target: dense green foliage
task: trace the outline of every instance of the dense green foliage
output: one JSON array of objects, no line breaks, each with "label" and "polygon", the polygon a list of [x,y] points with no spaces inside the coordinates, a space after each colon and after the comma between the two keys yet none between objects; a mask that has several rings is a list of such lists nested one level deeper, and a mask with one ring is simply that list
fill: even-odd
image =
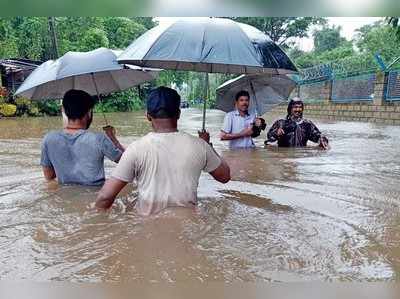
[{"label": "dense green foliage", "polygon": [[345,70],[356,70],[362,72],[374,71],[378,69],[378,65],[375,61],[374,55],[379,54],[387,65],[396,58],[400,56],[400,52],[399,41],[396,37],[396,30],[382,21],[371,25],[366,25],[358,29],[356,34],[352,41],[348,41],[340,36],[340,27],[328,27],[324,26],[321,30],[316,30],[313,35],[315,48],[310,52],[304,52],[294,47],[288,51],[289,55],[299,68],[305,68],[327,63],[329,63],[335,67],[340,67]]},{"label": "dense green foliage", "polygon": [[326,22],[325,18],[315,17],[235,17],[231,19],[254,26],[269,36],[273,41],[281,46],[290,46],[290,38],[297,38],[308,37],[308,32],[311,26],[319,24],[325,24]]},{"label": "dense green foliage", "polygon": [[[400,55],[398,18],[387,18],[381,22],[359,28],[355,37],[349,41],[342,37],[340,27],[328,26],[326,18],[308,17],[236,17],[232,19],[257,27],[268,35],[285,50],[299,68],[305,68],[327,63],[350,69],[378,69],[374,59],[374,54],[379,53],[386,65]],[[55,17],[55,27],[59,57],[69,51],[86,51],[101,47],[108,47],[114,49],[124,49],[135,39],[156,24],[151,17]],[[0,58],[18,57],[44,61],[50,59],[54,56],[53,46],[49,26],[49,17],[13,17],[11,18],[0,18]],[[158,85],[172,86],[178,90],[184,100],[199,104],[206,97],[205,84],[205,74],[201,73],[168,70],[162,72],[157,80],[141,87],[141,93],[137,87],[127,91],[103,96],[103,100],[96,107],[96,111],[129,111],[143,108],[144,104],[143,100],[151,87]],[[33,108],[29,110],[26,105],[18,108],[19,113],[32,114],[36,111],[52,115],[59,113],[59,101],[48,101],[30,104]],[[236,76],[227,74],[209,74],[209,95],[208,106],[213,108],[215,100],[215,90],[219,85]],[[302,51],[295,46],[296,39],[311,36],[314,40],[314,49],[309,52]]]}]

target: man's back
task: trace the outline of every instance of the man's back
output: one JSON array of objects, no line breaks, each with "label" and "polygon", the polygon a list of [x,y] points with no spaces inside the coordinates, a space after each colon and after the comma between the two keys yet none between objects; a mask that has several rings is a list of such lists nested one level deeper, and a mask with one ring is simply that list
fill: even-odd
[{"label": "man's back", "polygon": [[136,207],[139,213],[146,215],[159,211],[169,206],[188,206],[196,204],[198,181],[202,170],[208,172],[212,172],[221,164],[221,160],[209,145],[201,139],[185,133],[177,132],[169,133],[150,133],[131,144],[123,155],[119,163],[112,176],[115,178],[126,182],[130,182],[136,179],[138,184],[139,196]]},{"label": "man's back", "polygon": [[45,137],[42,144],[42,148],[41,165],[47,167],[53,167],[60,184],[103,185],[105,179],[104,166],[104,155],[115,162],[120,157],[121,153],[103,133],[95,133],[85,130],[79,130],[74,134],[70,134],[63,131],[53,131],[48,133]]}]

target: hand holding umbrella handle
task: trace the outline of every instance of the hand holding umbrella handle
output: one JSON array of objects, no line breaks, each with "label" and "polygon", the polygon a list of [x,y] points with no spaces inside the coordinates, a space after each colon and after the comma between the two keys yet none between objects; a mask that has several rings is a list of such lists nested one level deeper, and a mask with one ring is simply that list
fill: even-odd
[{"label": "hand holding umbrella handle", "polygon": [[198,131],[199,138],[203,139],[205,141],[209,144],[210,144],[210,134],[205,130],[200,130],[202,131]]},{"label": "hand holding umbrella handle", "polygon": [[119,141],[116,136],[116,131],[114,127],[109,125],[105,126],[104,125],[103,129],[107,137],[111,140],[113,144],[123,152],[125,149],[125,148]]}]

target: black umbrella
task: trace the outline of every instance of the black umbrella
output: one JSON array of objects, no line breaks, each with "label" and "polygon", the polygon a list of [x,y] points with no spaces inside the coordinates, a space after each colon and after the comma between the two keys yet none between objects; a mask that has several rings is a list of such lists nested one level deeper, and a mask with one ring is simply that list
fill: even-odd
[{"label": "black umbrella", "polygon": [[[284,74],[297,72],[296,68],[284,52],[269,38],[262,32],[252,26],[236,22],[230,19],[220,18],[210,18],[191,18],[179,19],[170,24],[160,25],[153,28],[145,33],[132,43],[118,58],[119,63],[133,64],[139,66],[175,70],[183,70],[210,73],[228,73],[251,74],[259,73]],[[203,131],[205,126],[205,112],[206,102],[205,100],[203,115]]]}]

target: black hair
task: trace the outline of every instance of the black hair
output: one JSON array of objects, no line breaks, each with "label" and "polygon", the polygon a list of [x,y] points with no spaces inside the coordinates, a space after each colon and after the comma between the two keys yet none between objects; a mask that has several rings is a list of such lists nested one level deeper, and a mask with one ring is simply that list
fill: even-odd
[{"label": "black hair", "polygon": [[240,97],[245,96],[250,99],[249,91],[248,93],[246,90],[242,90],[238,92],[235,97],[235,101],[238,101]]},{"label": "black hair", "polygon": [[68,118],[72,120],[81,119],[87,114],[89,110],[93,108],[95,103],[94,99],[86,92],[82,90],[77,90],[71,89],[65,93],[63,99],[62,104],[65,113]]},{"label": "black hair", "polygon": [[147,112],[152,118],[157,119],[179,118],[180,112],[180,108],[181,98],[177,91],[173,89],[163,86],[154,89],[149,93],[147,101]]},{"label": "black hair", "polygon": [[[296,105],[301,105],[304,110],[304,104],[302,100],[297,99],[293,99],[288,103],[287,112],[287,118],[290,118],[292,111],[293,106]],[[302,114],[301,115],[302,117]]]},{"label": "black hair", "polygon": [[154,113],[148,112],[149,116],[150,116],[155,119],[163,119],[174,118],[178,118],[180,110],[180,109],[174,112],[170,112],[165,109],[161,109]]}]

